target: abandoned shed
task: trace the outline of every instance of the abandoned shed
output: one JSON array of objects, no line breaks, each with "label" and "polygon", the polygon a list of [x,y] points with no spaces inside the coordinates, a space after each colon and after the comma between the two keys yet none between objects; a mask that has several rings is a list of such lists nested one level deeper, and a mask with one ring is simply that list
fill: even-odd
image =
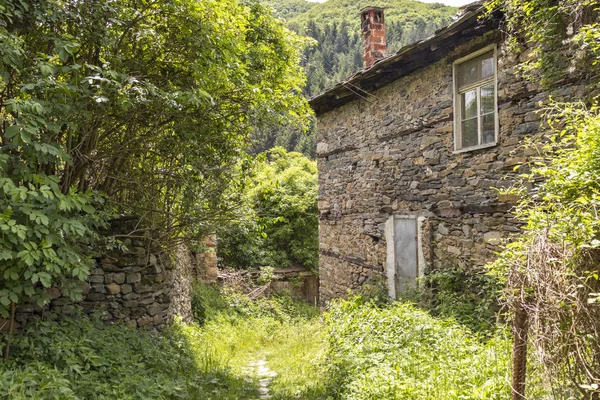
[{"label": "abandoned shed", "polygon": [[[387,277],[389,294],[394,297],[428,270],[454,266],[476,268],[492,260],[499,244],[512,233],[519,231],[519,222],[509,213],[516,199],[512,196],[500,195],[495,188],[510,185],[516,174],[515,167],[524,164],[533,151],[520,146],[524,138],[540,131],[540,116],[534,112],[538,103],[548,99],[549,93],[518,76],[517,66],[529,52],[511,53],[499,28],[501,15],[485,16],[481,4],[475,3],[466,7],[454,22],[427,39],[408,46],[386,58],[384,9],[376,7],[361,9],[365,69],[309,101],[318,118],[317,154],[319,173],[320,294],[322,301],[341,296],[379,274]],[[585,93],[583,84],[572,78],[552,93],[555,98],[569,99],[582,98]]]}]

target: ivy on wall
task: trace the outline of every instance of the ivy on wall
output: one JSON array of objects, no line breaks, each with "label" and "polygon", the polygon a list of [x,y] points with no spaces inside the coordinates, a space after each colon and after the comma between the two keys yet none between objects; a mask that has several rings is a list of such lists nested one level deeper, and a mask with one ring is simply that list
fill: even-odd
[{"label": "ivy on wall", "polygon": [[[519,195],[521,200],[515,211],[516,216],[526,222],[523,233],[502,252],[498,261],[490,267],[505,283],[504,298],[519,325],[515,329],[515,340],[524,341],[528,329],[536,354],[541,360],[557,393],[579,392],[582,398],[597,398],[600,392],[600,310],[598,301],[600,290],[598,261],[600,257],[600,227],[598,216],[600,201],[600,159],[600,114],[597,104],[599,42],[598,1],[562,0],[558,1],[538,0],[496,0],[489,5],[490,9],[501,8],[506,16],[506,26],[514,52],[525,49],[529,52],[519,71],[529,80],[539,83],[551,93],[553,89],[575,80],[587,83],[586,97],[565,102],[551,101],[549,107],[540,111],[552,131],[546,141],[533,140],[525,144],[539,154],[530,161],[530,169],[510,191]],[[513,394],[513,398],[526,398],[521,386]]]}]

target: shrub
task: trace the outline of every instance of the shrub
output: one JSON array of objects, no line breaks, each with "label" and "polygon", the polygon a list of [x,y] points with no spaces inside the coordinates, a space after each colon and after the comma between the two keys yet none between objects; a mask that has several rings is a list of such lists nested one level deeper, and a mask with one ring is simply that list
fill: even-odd
[{"label": "shrub", "polygon": [[331,379],[330,385],[336,398],[381,400],[406,399],[505,399],[510,397],[509,373],[510,357],[510,342],[505,335],[494,336],[484,344],[454,321],[435,318],[410,304],[397,302],[389,306],[378,306],[357,297],[347,301],[333,302],[330,312],[326,314],[327,330],[329,341],[327,376]]},{"label": "shrub", "polygon": [[217,286],[196,284],[193,291],[193,313],[196,321],[202,324],[212,320],[227,319],[232,320],[246,318],[260,318],[267,317],[279,322],[289,322],[299,319],[310,319],[319,315],[319,309],[303,301],[297,301],[284,294],[275,294],[268,298],[260,297],[254,300],[241,293],[219,289]]},{"label": "shrub", "polygon": [[[581,398],[598,399],[600,394],[600,309],[597,305],[600,291],[599,267],[600,227],[598,212],[600,201],[600,111],[597,105],[599,82],[597,73],[600,53],[599,1],[565,0],[552,1],[540,0],[494,0],[488,3],[488,10],[501,9],[505,17],[505,30],[512,47],[508,51],[518,53],[522,61],[517,71],[564,103],[549,101],[549,107],[543,110],[550,133],[543,138],[533,137],[528,142],[530,154],[539,155],[529,160],[530,172],[526,172],[513,190],[522,197],[514,212],[525,224],[522,234],[505,248],[492,270],[506,281],[504,298],[514,318],[516,366],[522,363],[517,358],[527,351],[526,338],[530,337],[536,353],[547,368],[549,384],[561,391],[566,387],[578,391]],[[568,81],[577,81],[583,86],[577,93],[567,94],[559,90]],[[526,381],[517,375],[515,385],[517,391]]]},{"label": "shrub", "polygon": [[12,357],[0,367],[0,397],[13,400],[46,399],[177,399],[234,399],[254,393],[252,386],[230,375],[227,366],[216,363],[204,344],[198,340],[196,329],[177,323],[161,335],[145,333],[119,325],[108,326],[97,318],[75,317],[53,321],[39,321],[30,325],[14,340]]},{"label": "shrub", "polygon": [[218,252],[226,266],[237,268],[256,268],[266,266],[287,266],[294,263],[316,270],[318,266],[318,221],[317,198],[317,170],[316,163],[299,153],[287,152],[282,147],[276,147],[266,153],[257,156],[251,169],[252,178],[248,181],[243,197],[244,204],[240,212],[240,219],[227,224],[220,232]]},{"label": "shrub", "polygon": [[431,289],[432,294],[424,298],[423,305],[435,316],[442,318],[453,318],[459,323],[470,329],[475,333],[485,336],[491,335],[497,328],[497,323],[499,307],[498,297],[502,288],[501,284],[492,276],[483,272],[471,271],[456,267],[435,271],[423,278],[423,284]]},{"label": "shrub", "polygon": [[[600,220],[597,215],[600,203],[600,110],[596,105],[588,109],[583,104],[556,104],[548,121],[555,130],[547,143],[541,144],[533,140],[528,145],[539,150],[539,155],[531,163],[532,168],[511,191],[522,196],[515,212],[516,216],[526,222],[521,235],[504,249],[495,263],[490,266],[491,271],[505,281],[504,300],[514,314],[526,315],[536,354],[548,370],[552,383],[560,391],[566,387],[577,390],[586,398],[597,398],[600,394],[600,309],[597,302],[600,291],[599,267],[600,251]],[[528,191],[533,181],[537,187],[533,192]]]},{"label": "shrub", "polygon": [[196,284],[193,288],[192,293],[192,311],[195,321],[200,324],[204,324],[206,320],[214,319],[218,314],[227,310],[228,304],[221,294],[219,288],[213,285]]}]

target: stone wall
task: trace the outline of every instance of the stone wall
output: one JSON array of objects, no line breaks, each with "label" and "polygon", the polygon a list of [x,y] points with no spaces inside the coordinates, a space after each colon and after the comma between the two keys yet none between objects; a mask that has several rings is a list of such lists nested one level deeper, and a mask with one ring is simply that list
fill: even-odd
[{"label": "stone wall", "polygon": [[49,289],[47,293],[52,299],[49,305],[42,308],[32,305],[18,306],[15,321],[20,325],[39,316],[72,314],[79,305],[85,313],[101,313],[101,318],[109,322],[120,322],[132,327],[163,328],[172,322],[175,315],[179,315],[184,321],[191,321],[192,316],[191,303],[193,281],[196,275],[196,259],[184,246],[180,246],[172,255],[167,254],[154,240],[138,240],[124,239],[124,243],[127,249],[105,252],[97,257],[95,265],[91,270],[88,282],[82,285],[84,299],[76,305],[67,297],[63,297],[60,288]]},{"label": "stone wall", "polygon": [[273,293],[287,293],[296,298],[301,298],[305,300],[310,304],[316,305],[319,304],[319,280],[318,276],[308,269],[304,267],[296,265],[294,266],[275,268],[273,272],[275,279],[270,282],[270,288]]},{"label": "stone wall", "polygon": [[210,284],[216,282],[219,274],[216,250],[217,245],[216,240],[216,235],[209,235],[202,240],[202,244],[204,248],[202,252],[195,253],[194,257],[197,268],[195,270],[197,279],[204,284]]},{"label": "stone wall", "polygon": [[[516,198],[499,195],[495,188],[510,185],[516,173],[515,167],[523,164],[534,151],[521,148],[524,138],[540,131],[540,116],[534,112],[539,104],[548,98],[548,93],[518,77],[515,69],[522,56],[509,53],[504,43],[498,43],[498,102],[500,130],[498,146],[455,154],[453,144],[453,89],[452,62],[491,43],[497,35],[489,34],[451,50],[445,58],[377,90],[367,98],[354,101],[318,116],[318,146],[320,234],[320,287],[322,300],[345,295],[347,289],[356,288],[371,277],[385,273],[386,257],[385,222],[393,215],[412,215],[424,218],[423,256],[426,270],[448,266],[479,267],[492,260],[502,240],[519,231],[519,222],[509,212]],[[553,98],[583,98],[584,85],[570,84],[556,89]]]}]

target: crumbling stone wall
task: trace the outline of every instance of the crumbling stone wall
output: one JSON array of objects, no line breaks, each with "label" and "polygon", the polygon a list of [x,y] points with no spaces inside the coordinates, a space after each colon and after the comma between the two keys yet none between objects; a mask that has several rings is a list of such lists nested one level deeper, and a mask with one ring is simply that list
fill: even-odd
[{"label": "crumbling stone wall", "polygon": [[[72,314],[78,305],[87,313],[101,312],[101,318],[109,322],[120,322],[132,327],[141,327],[162,329],[171,323],[176,314],[186,321],[191,321],[192,315],[191,305],[192,285],[195,275],[195,259],[185,247],[180,245],[172,256],[165,252],[156,241],[149,239],[125,239],[123,242],[127,249],[107,251],[97,256],[95,266],[91,269],[88,282],[82,285],[84,299],[76,305],[67,297],[63,297],[60,288],[49,289],[47,293],[52,299],[49,305],[42,308],[32,305],[18,306],[15,319],[19,325],[42,315]],[[113,227],[113,229],[126,231],[126,227]]]},{"label": "crumbling stone wall", "polygon": [[216,249],[217,245],[216,240],[216,235],[209,235],[202,240],[202,244],[204,248],[201,252],[194,253],[194,257],[197,268],[195,269],[196,273],[196,277],[201,283],[207,284],[216,283],[219,273]]},{"label": "crumbling stone wall", "polygon": [[[426,270],[448,266],[479,267],[492,260],[502,240],[519,231],[519,222],[509,213],[516,199],[511,196],[498,195],[496,188],[510,185],[516,173],[513,168],[524,163],[534,152],[521,147],[524,138],[539,131],[540,117],[535,111],[539,102],[547,100],[548,94],[539,87],[518,77],[515,66],[528,54],[512,55],[503,43],[498,43],[498,102],[500,130],[498,146],[454,154],[453,139],[453,89],[452,62],[489,44],[498,35],[487,35],[454,49],[443,59],[381,88],[365,98],[353,101],[318,116],[318,146],[320,234],[320,287],[322,300],[343,296],[347,290],[356,288],[370,278],[385,274],[386,257],[385,224],[391,215],[412,215],[425,217],[422,241]],[[553,98],[583,98],[585,93],[583,84],[569,83],[553,92]]]},{"label": "crumbling stone wall", "polygon": [[[181,311],[184,318],[189,318],[190,314],[186,307],[180,304],[185,302],[184,298],[178,295],[177,279],[182,275],[189,275],[189,266],[184,262],[172,262],[170,256],[159,249],[142,242],[134,241],[127,251],[110,253],[99,259],[95,269],[91,273],[89,280],[89,290],[81,304],[85,310],[102,310],[105,319],[109,320],[122,321],[131,326],[147,326],[162,327],[169,322],[174,314]],[[182,261],[176,257],[175,261]],[[56,305],[55,299],[52,305]]]}]

